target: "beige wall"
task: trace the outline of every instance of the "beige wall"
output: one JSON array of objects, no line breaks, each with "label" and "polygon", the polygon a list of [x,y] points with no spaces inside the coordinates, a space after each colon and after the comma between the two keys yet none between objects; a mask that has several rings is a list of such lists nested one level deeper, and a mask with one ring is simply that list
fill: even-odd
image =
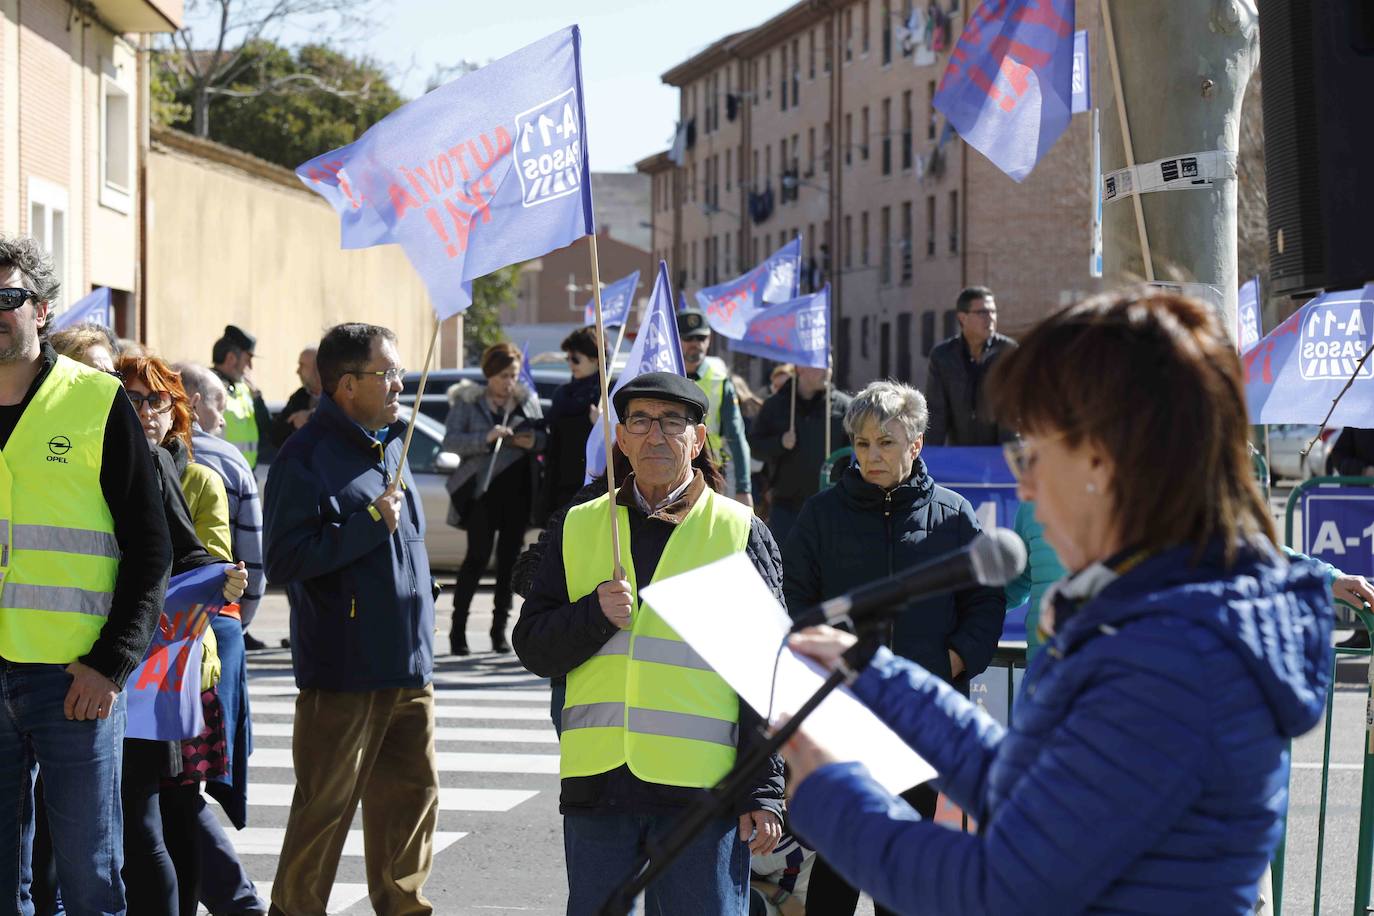
[{"label": "beige wall", "polygon": [[[433,327],[433,312],[421,281],[397,245],[345,251],[339,248],[340,221],[325,201],[303,188],[289,171],[203,141],[159,134],[148,157],[147,344],[168,358],[209,362],[212,344],[230,322],[258,336],[255,379],[269,401],[286,398],[299,384],[294,373],[299,349],[318,340],[325,328],[344,321],[365,321],[387,326],[397,332],[402,360],[408,368],[420,370]],[[435,365],[457,366],[460,335],[445,335],[445,346]]]}]

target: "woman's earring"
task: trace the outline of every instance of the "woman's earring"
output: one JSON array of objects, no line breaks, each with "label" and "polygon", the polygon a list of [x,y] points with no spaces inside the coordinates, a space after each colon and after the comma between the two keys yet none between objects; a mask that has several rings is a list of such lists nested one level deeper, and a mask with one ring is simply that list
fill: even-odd
[{"label": "woman's earring", "polygon": [[1095,494],[1098,492],[1098,488],[1096,484],[1090,481],[1086,485],[1086,491],[1091,494]]}]

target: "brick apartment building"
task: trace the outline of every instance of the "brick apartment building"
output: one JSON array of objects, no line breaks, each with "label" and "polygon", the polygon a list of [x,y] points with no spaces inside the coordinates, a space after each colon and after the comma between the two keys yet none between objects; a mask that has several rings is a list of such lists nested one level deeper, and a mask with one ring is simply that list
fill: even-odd
[{"label": "brick apartment building", "polygon": [[173,31],[181,26],[183,0],[0,0],[0,231],[35,236],[53,256],[63,284],[59,310],[100,285],[112,288],[118,332],[132,336],[138,333],[135,293],[140,290],[142,171],[148,143],[147,54],[139,49],[147,34]]},{"label": "brick apartment building", "polygon": [[[810,281],[833,286],[835,364],[840,385],[853,388],[882,375],[923,384],[931,346],[957,331],[953,305],[961,287],[987,284],[997,295],[1000,329],[1013,335],[1051,310],[1100,284],[1089,276],[1091,131],[1089,116],[1080,114],[1031,176],[1018,185],[955,135],[944,139],[944,117],[932,108],[933,95],[974,0],[937,0],[922,10],[940,9],[949,33],[939,51],[925,54],[902,39],[912,0],[801,0],[755,28],[725,36],[663,74],[662,81],[677,88],[686,149],[678,166],[666,150],[636,163],[652,180],[652,251],[670,264],[676,284],[691,293],[740,273],[800,232]],[[1096,5],[1080,4],[1078,24],[1096,45]],[[755,382],[766,371],[760,361],[740,357],[735,367]]]}]

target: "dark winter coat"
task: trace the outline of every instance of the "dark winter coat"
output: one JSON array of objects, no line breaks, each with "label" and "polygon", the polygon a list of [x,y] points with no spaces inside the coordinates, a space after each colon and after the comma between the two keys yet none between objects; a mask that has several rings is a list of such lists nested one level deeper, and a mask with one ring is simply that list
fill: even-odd
[{"label": "dark winter coat", "polygon": [[976,836],[922,822],[874,783],[860,763],[833,764],[817,770],[798,787],[789,812],[793,829],[845,876],[886,906],[903,913],[978,914],[1251,914],[1258,898],[1257,884],[1281,837],[1288,803],[1289,743],[1320,721],[1331,673],[1331,597],[1324,572],[1310,561],[1285,562],[1270,551],[1246,551],[1227,569],[1219,545],[1195,563],[1191,546],[1148,557],[1072,609],[1056,600],[1057,633],[1030,665],[1007,731],[923,670],[883,652],[853,685],[854,693],[937,769],[940,789],[979,823]]},{"label": "dark winter coat", "polygon": [[406,498],[394,533],[371,507],[398,471],[406,424],[394,423],[378,439],[348,417],[330,397],[324,394],[310,420],[287,440],[270,468],[264,492],[266,574],[271,585],[285,585],[291,607],[291,648],[297,684],[300,688],[352,691],[423,687],[433,679],[434,587],[424,542],[425,520],[419,495],[407,464],[401,475]]},{"label": "dark winter coat", "polygon": [[[807,500],[783,550],[786,605],[792,615],[800,614],[821,601],[958,550],[968,544],[981,529],[970,503],[962,496],[935,483],[919,456],[908,479],[890,491],[864,481],[857,467],[850,467],[837,484]],[[951,683],[967,694],[969,679],[986,669],[996,649],[1005,614],[1005,598],[1002,589],[978,586],[910,604],[896,619],[889,638],[893,651],[947,680],[952,679],[948,650],[954,650],[964,662],[965,671]]]},{"label": "dark winter coat", "polygon": [[1018,345],[1010,338],[995,332],[986,344],[986,352],[980,362],[974,363],[961,333],[936,345],[930,352],[927,384],[924,392],[929,410],[929,422],[925,437],[926,445],[990,446],[1009,441],[1013,436],[1011,431],[998,425],[989,414],[983,393],[986,375],[996,360]]}]

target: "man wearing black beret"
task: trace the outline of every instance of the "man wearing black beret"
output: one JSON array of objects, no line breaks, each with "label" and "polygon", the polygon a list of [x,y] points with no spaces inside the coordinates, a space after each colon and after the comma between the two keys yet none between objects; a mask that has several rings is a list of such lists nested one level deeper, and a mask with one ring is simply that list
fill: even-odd
[{"label": "man wearing black beret", "polygon": [[[665,579],[743,551],[781,601],[781,558],[770,533],[748,508],[711,490],[692,463],[706,444],[708,399],[694,381],[661,371],[635,377],[615,394],[616,442],[632,469],[615,496],[624,572],[613,575],[609,494],[572,508],[549,542],[511,640],[525,667],[543,677],[567,676],[567,692],[561,716],[560,769],[570,916],[594,913],[628,873],[648,839],[661,837],[689,804],[722,778],[754,737],[757,716],[656,612],[638,599],[638,584]],[[774,756],[735,807],[734,815],[711,825],[647,890],[647,911],[668,916],[735,916],[746,911],[750,853],[768,854],[781,836],[783,764]]]}]

